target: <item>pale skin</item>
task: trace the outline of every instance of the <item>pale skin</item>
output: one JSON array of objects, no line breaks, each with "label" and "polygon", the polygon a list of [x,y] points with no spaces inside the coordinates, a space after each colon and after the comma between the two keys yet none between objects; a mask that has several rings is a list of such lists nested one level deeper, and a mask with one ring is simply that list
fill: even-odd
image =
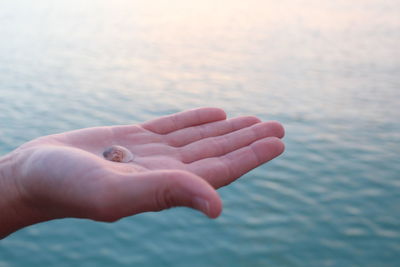
[{"label": "pale skin", "polygon": [[[280,155],[284,150],[282,139],[285,130],[277,121],[261,122],[257,117],[245,116],[227,119],[224,111],[217,108],[200,108],[166,116],[136,125],[124,125],[89,128],[41,137],[24,144],[15,150],[0,158],[0,239],[26,226],[50,220],[70,217],[91,219],[97,221],[112,222],[127,216],[149,211],[157,211],[178,206],[185,206],[199,210],[211,218],[217,218],[222,210],[222,203],[216,189],[229,184],[247,172]],[[112,145],[120,145],[130,150],[134,157],[132,162],[125,163],[108,161],[102,156],[103,150]]]}]

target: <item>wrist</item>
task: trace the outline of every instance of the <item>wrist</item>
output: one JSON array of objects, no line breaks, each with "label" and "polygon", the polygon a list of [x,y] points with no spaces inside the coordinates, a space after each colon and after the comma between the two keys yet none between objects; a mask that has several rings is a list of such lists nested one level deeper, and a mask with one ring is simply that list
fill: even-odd
[{"label": "wrist", "polygon": [[42,221],[39,217],[25,202],[22,194],[19,189],[18,180],[18,162],[14,152],[12,152],[0,158],[0,239],[1,239],[18,230],[29,225]]}]

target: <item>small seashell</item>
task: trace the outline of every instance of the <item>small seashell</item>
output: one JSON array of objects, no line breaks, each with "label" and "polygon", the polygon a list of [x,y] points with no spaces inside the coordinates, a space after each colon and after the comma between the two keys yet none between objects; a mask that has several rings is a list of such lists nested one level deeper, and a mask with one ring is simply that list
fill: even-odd
[{"label": "small seashell", "polygon": [[126,148],[122,146],[114,145],[112,146],[107,148],[103,153],[103,157],[108,160],[116,162],[121,162],[125,163],[129,162],[133,160],[133,154]]}]

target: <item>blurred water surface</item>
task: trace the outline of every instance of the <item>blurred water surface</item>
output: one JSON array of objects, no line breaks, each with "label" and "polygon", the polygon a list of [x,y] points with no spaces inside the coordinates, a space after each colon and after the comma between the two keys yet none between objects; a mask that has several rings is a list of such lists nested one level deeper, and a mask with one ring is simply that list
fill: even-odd
[{"label": "blurred water surface", "polygon": [[287,150],[283,156],[251,172],[229,187],[219,190],[226,208],[218,220],[209,220],[197,212],[182,208],[156,213],[143,214],[109,224],[72,219],[48,222],[23,229],[0,242],[0,266],[294,266],[400,266],[400,88],[400,2],[395,0],[319,1],[315,0],[281,1],[209,1],[161,0],[157,1],[99,0],[40,1],[0,0],[0,153],[5,154],[24,142],[39,136],[90,126],[137,123],[161,115],[201,106],[216,106],[224,108],[230,116],[253,114],[265,120],[279,120],[285,125]]}]

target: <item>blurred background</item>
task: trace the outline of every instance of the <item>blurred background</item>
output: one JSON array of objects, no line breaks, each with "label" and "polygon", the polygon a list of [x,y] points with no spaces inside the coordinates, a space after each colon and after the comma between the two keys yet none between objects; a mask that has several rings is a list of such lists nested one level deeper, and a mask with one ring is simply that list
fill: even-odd
[{"label": "blurred background", "polygon": [[280,0],[212,0],[193,1],[175,0],[131,1],[80,0],[56,1],[0,0],[0,155],[4,155],[23,143],[39,136],[91,126],[136,123],[193,107],[214,106],[224,108],[230,117],[241,115],[256,115],[265,120],[277,120],[285,124],[287,149],[284,155],[246,175],[231,186],[219,190],[225,207],[220,219],[212,220],[195,211],[184,208],[138,215],[110,224],[71,219],[48,222],[23,229],[0,242],[0,266],[290,266],[400,266],[400,93],[400,2],[396,0]]}]

